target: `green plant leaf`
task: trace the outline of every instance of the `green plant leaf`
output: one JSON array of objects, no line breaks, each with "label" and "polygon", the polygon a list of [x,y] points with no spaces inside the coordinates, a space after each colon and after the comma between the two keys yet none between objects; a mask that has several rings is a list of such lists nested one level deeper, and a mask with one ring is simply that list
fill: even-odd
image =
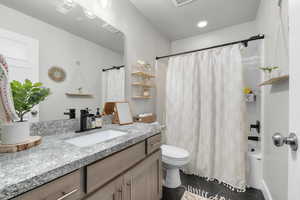
[{"label": "green plant leaf", "polygon": [[42,87],[43,84],[39,82],[33,84],[30,80],[26,79],[23,83],[14,80],[11,83],[12,94],[15,108],[18,115],[21,120],[22,121],[25,114],[31,111],[32,108],[40,103],[46,99],[50,94],[50,90],[51,89]]},{"label": "green plant leaf", "polygon": [[33,86],[36,87],[41,87],[43,84],[40,82],[36,82],[38,83],[34,83]]}]

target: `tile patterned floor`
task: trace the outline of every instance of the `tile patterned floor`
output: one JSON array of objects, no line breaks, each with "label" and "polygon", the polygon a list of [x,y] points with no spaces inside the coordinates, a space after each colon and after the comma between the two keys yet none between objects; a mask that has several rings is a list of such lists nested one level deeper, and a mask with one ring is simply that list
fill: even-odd
[{"label": "tile patterned floor", "polygon": [[171,189],[165,188],[163,190],[163,200],[180,200],[185,190],[185,188],[188,185],[192,186],[196,188],[200,188],[208,192],[210,196],[214,196],[218,195],[226,198],[226,200],[264,200],[264,198],[262,192],[253,188],[247,189],[247,191],[243,193],[240,193],[234,192],[224,186],[214,182],[208,182],[204,179],[199,177],[190,175],[186,175],[182,173],[181,176],[183,186],[175,189]]}]

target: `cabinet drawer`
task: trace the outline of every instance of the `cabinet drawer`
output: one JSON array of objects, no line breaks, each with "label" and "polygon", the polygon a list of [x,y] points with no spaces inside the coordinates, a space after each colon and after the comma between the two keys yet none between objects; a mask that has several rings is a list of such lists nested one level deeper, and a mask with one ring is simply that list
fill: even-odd
[{"label": "cabinet drawer", "polygon": [[14,199],[17,200],[74,200],[79,199],[80,195],[81,195],[80,178],[80,171],[79,170],[60,178],[40,187],[24,194]]},{"label": "cabinet drawer", "polygon": [[131,167],[135,164],[144,159],[146,155],[145,150],[146,147],[145,142],[142,142],[122,151],[102,160],[88,166],[87,167],[87,192],[89,193],[97,189]]},{"label": "cabinet drawer", "polygon": [[160,134],[153,136],[147,139],[147,154],[150,154],[155,151],[159,149],[160,149],[161,145],[161,134]]}]

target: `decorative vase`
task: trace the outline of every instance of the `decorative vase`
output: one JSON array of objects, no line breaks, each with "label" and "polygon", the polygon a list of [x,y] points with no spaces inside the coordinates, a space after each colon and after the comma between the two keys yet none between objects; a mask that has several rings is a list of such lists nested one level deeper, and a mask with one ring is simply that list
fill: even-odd
[{"label": "decorative vase", "polygon": [[272,78],[272,72],[269,72],[265,71],[265,79],[268,80]]},{"label": "decorative vase", "polygon": [[150,92],[148,90],[144,90],[143,95],[144,96],[148,97],[149,95],[150,97]]},{"label": "decorative vase", "polygon": [[26,141],[30,138],[30,123],[28,122],[17,122],[15,123],[4,125],[1,126],[1,143],[4,144],[12,144],[10,145],[22,143]]},{"label": "decorative vase", "polygon": [[280,69],[276,69],[272,71],[272,78],[276,78],[281,76],[281,70]]}]

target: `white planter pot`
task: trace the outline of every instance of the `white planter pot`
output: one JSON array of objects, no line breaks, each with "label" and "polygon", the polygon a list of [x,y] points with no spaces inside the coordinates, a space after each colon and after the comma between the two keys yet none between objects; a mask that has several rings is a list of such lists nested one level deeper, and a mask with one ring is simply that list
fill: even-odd
[{"label": "white planter pot", "polygon": [[18,122],[16,123],[9,124],[7,125],[2,125],[1,128],[1,143],[4,144],[16,144],[24,142],[28,140],[30,136],[30,123],[28,122]]}]

